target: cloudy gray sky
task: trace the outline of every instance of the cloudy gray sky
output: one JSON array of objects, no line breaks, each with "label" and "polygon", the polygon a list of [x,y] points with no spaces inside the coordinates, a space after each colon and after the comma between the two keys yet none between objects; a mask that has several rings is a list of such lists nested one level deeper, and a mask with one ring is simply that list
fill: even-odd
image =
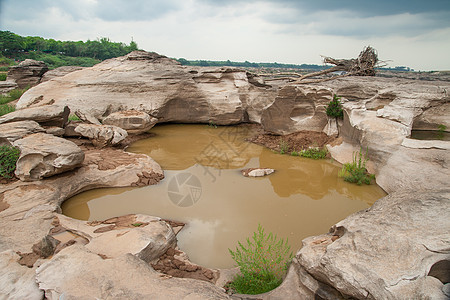
[{"label": "cloudy gray sky", "polygon": [[418,70],[450,70],[450,0],[255,0],[57,0],[0,0],[0,28],[25,36],[38,36],[63,40],[84,40],[108,37],[113,41],[129,42],[134,39],[142,49],[156,52],[175,58],[218,60],[249,61],[253,62],[308,63],[321,64],[320,54],[342,59],[356,57],[365,45],[370,45],[377,49],[380,59],[389,61],[389,66],[408,66]]}]

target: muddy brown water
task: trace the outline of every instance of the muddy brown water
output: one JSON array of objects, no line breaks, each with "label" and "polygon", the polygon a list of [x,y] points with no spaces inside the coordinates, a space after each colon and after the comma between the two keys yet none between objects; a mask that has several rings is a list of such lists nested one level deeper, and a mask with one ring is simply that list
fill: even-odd
[{"label": "muddy brown water", "polygon": [[[246,142],[245,138],[254,135],[254,129],[245,126],[216,128],[204,125],[162,125],[151,129],[155,136],[133,143],[126,151],[147,154],[157,161],[165,171],[165,179],[157,185],[140,188],[111,188],[91,190],[75,196],[63,203],[63,213],[74,218],[84,220],[99,220],[131,213],[146,214],[188,223],[178,235],[178,246],[188,254],[192,262],[211,268],[227,268],[235,266],[227,249],[235,249],[238,241],[243,241],[255,231],[259,224],[279,237],[288,238],[294,252],[301,247],[301,240],[309,236],[326,233],[332,225],[357,211],[367,208],[386,194],[378,185],[359,186],[345,182],[337,176],[340,165],[330,160],[316,160],[279,154],[261,146]],[[266,167],[276,169],[275,173],[262,178],[246,178],[241,175],[240,170],[248,167]]]}]

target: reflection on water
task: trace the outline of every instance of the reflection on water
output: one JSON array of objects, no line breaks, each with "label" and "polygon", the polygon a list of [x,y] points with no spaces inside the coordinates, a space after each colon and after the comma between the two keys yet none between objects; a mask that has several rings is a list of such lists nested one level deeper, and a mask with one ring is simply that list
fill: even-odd
[{"label": "reflection on water", "polygon": [[[332,225],[352,213],[368,207],[376,200],[386,194],[377,186],[359,186],[347,183],[336,176],[340,166],[330,161],[318,161],[278,154],[260,146],[244,142],[244,138],[252,134],[252,130],[247,127],[227,127],[211,128],[204,125],[164,125],[151,129],[156,136],[134,143],[127,151],[151,155],[165,170],[165,179],[155,186],[119,189],[101,189],[85,192],[70,199],[63,204],[63,211],[66,215],[80,219],[99,220],[130,213],[141,213],[184,222],[188,224],[178,235],[180,248],[188,254],[192,261],[207,267],[219,268],[232,267],[233,263],[228,252],[228,248],[234,249],[238,240],[242,241],[257,229],[258,224],[281,237],[288,237],[294,251],[301,247],[301,240],[306,237],[327,232]],[[275,174],[262,178],[245,178],[240,173],[240,169],[249,167],[267,167],[276,169]],[[193,192],[192,206],[179,206],[172,196],[179,194],[181,198]],[[198,181],[183,182],[180,178],[196,177]],[[187,172],[189,176],[179,175]]]}]

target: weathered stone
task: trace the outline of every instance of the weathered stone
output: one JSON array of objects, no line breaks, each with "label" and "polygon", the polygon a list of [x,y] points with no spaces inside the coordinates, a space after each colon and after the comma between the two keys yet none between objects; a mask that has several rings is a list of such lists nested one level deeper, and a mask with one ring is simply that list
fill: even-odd
[{"label": "weathered stone", "polygon": [[268,108],[264,110],[261,119],[261,124],[266,132],[284,135],[303,130],[318,131],[322,131],[329,120],[326,114],[326,105],[332,100],[332,93],[330,89],[305,85],[299,86],[288,85],[282,88],[279,92],[275,100]]},{"label": "weathered stone", "polygon": [[[139,179],[138,175],[142,174],[143,170],[149,173],[153,172],[163,175],[161,167],[152,159],[146,155],[134,154],[118,150],[100,149],[86,151],[86,159],[82,166],[64,176],[50,177],[40,181],[28,182],[18,182],[8,185],[0,185],[0,197],[9,207],[5,210],[0,211],[0,251],[11,249],[25,253],[29,253],[34,245],[47,235],[52,226],[53,217],[58,216],[55,212],[59,210],[62,202],[72,196],[88,189],[107,187],[119,187],[130,186]],[[153,219],[138,217],[137,222],[148,222]],[[110,159],[115,164],[109,164],[107,169],[101,165]]]},{"label": "weathered stone", "polygon": [[70,170],[80,166],[84,159],[84,152],[74,143],[67,140],[43,133],[36,133],[15,141],[13,145],[19,148],[21,152],[17,165],[15,173],[17,177],[24,181],[37,180]]},{"label": "weathered stone", "polygon": [[62,66],[45,72],[40,81],[42,83],[51,80],[51,79],[64,76],[72,72],[84,69],[84,67],[78,66]]},{"label": "weathered stone", "polygon": [[96,147],[103,147],[117,144],[124,140],[128,136],[127,132],[123,129],[119,127],[110,125],[106,125],[84,124],[83,123],[77,125],[74,130],[75,132],[80,134],[81,136],[89,138]]},{"label": "weathered stone", "polygon": [[36,276],[40,289],[44,290],[47,299],[55,300],[61,297],[68,299],[89,299],[93,298],[128,299],[224,299],[230,299],[221,289],[207,282],[189,279],[169,278],[164,278],[150,267],[147,263],[132,255],[128,254],[112,259],[103,259],[98,255],[90,252],[82,246],[74,245],[59,252],[52,260],[41,265],[36,271]]},{"label": "weathered stone", "polygon": [[[101,120],[106,116],[117,111],[130,110],[142,111],[156,118],[161,122],[205,123],[213,122],[218,125],[236,124],[245,120],[258,121],[263,108],[272,102],[274,93],[270,87],[259,87],[249,82],[249,76],[254,78],[250,81],[255,82],[254,77],[243,70],[232,68],[206,68],[181,66],[178,62],[154,53],[148,53],[140,51],[131,53],[126,56],[108,60],[89,68],[70,73],[64,76],[43,83],[31,89],[24,94],[19,101],[17,107],[21,108],[33,106],[40,106],[50,103],[61,105],[68,105],[72,111],[80,110],[87,111],[93,116]],[[249,107],[249,114],[244,112]],[[272,96],[267,99],[268,94]]]},{"label": "weathered stone", "polygon": [[250,169],[245,169],[241,171],[242,175],[243,175],[246,177],[261,177],[272,174],[272,173],[276,171],[274,169],[266,168],[248,168]]},{"label": "weathered stone", "polygon": [[144,112],[137,111],[131,110],[126,111],[121,111],[113,113],[109,115],[103,120],[103,124],[108,125],[113,125],[121,128],[126,130],[130,134],[137,134],[145,132],[151,129],[158,121],[158,119],[151,116]]},{"label": "weathered stone", "polygon": [[19,88],[29,87],[37,85],[40,81],[43,75],[48,69],[47,65],[42,61],[38,61],[30,59],[26,59],[26,60],[22,62],[17,65],[9,67],[7,78],[8,80],[12,80],[16,82]]},{"label": "weathered stone", "polygon": [[126,228],[108,231],[94,238],[92,238],[86,248],[95,253],[106,255],[108,257],[115,258],[127,253],[135,255],[145,261],[150,262],[158,258],[170,248],[175,246],[176,242],[176,238],[172,228],[162,221],[154,221],[145,226],[133,228]]},{"label": "weathered stone", "polygon": [[86,112],[85,111],[77,110],[76,112],[75,110],[75,115],[81,120],[89,124],[101,125],[101,123],[97,118]]},{"label": "weathered stone", "polygon": [[60,127],[53,126],[45,128],[45,132],[48,134],[50,134],[58,137],[62,137],[65,133],[65,129]]},{"label": "weathered stone", "polygon": [[[442,291],[443,283],[428,277],[430,270],[436,263],[450,259],[449,245],[450,241],[450,190],[443,190],[432,192],[404,192],[392,194],[379,200],[369,209],[355,213],[332,227],[329,234],[308,238],[303,241],[304,246],[296,255],[301,266],[317,280],[332,286],[344,295],[360,299],[411,299],[419,295],[425,298],[445,299]],[[333,241],[333,234],[339,237]]]},{"label": "weathered stone", "polygon": [[58,106],[54,105],[45,105],[47,106],[29,108],[25,109],[17,110],[0,117],[0,124],[11,122],[23,121],[30,120],[36,121],[42,125],[63,127],[67,122],[70,111],[67,106],[63,107]]},{"label": "weathered stone", "polygon": [[323,132],[329,136],[332,136],[336,137],[339,135],[338,124],[338,120],[335,118],[328,118],[328,121],[326,126],[324,127]]},{"label": "weathered stone", "polygon": [[21,121],[8,123],[0,124],[0,140],[5,139],[9,141],[9,142],[13,142],[26,136],[31,134],[45,131],[37,122],[30,120],[26,121]]},{"label": "weathered stone", "polygon": [[0,252],[0,299],[11,299],[18,300],[22,299],[37,300],[43,299],[43,291],[40,290],[35,280],[35,269],[30,268],[21,265],[16,262],[20,259],[20,256],[11,250]]},{"label": "weathered stone", "polygon": [[0,81],[0,94],[5,94],[17,88],[18,88],[18,84],[11,80],[6,80],[8,81]]},{"label": "weathered stone", "polygon": [[442,124],[445,128],[444,131],[450,131],[450,103],[444,103],[444,104],[431,107],[426,109],[419,115],[415,119],[411,129],[418,130],[439,130],[440,126],[442,127]]}]

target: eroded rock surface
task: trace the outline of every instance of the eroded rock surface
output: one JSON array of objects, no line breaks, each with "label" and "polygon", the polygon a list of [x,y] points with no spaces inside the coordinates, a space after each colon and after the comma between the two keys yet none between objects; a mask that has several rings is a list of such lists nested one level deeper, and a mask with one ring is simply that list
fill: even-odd
[{"label": "eroded rock surface", "polygon": [[3,141],[13,142],[26,136],[31,134],[45,131],[37,122],[30,120],[22,121],[0,124],[0,144]]},{"label": "eroded rock surface", "polygon": [[128,254],[112,259],[103,259],[98,255],[89,251],[84,246],[74,245],[59,252],[52,260],[45,263],[37,269],[37,279],[40,289],[44,290],[46,298],[55,300],[63,297],[69,299],[90,299],[94,298],[103,299],[183,299],[230,299],[220,288],[203,281],[177,278],[158,273],[147,263],[133,255]]},{"label": "eroded rock surface", "polygon": [[95,117],[101,120],[112,113],[123,110],[136,110],[144,112],[156,118],[161,122],[206,123],[212,122],[219,125],[234,124],[247,120],[258,122],[262,109],[273,101],[273,92],[269,86],[257,86],[250,82],[256,82],[253,77],[242,70],[231,68],[198,68],[181,66],[175,61],[158,54],[136,51],[125,56],[108,60],[89,68],[70,73],[64,76],[43,83],[25,93],[17,103],[18,108],[44,105],[53,102],[58,105],[68,105],[72,111],[81,110],[87,110]]},{"label": "eroded rock surface", "polygon": [[17,162],[15,174],[19,178],[24,181],[37,180],[70,170],[80,166],[83,161],[85,156],[83,151],[75,144],[67,140],[44,133],[36,133],[17,140],[12,144],[16,147],[20,149],[20,156]]},{"label": "eroded rock surface", "polygon": [[128,111],[121,111],[113,113],[109,115],[103,120],[103,124],[108,125],[113,125],[121,128],[126,130],[130,134],[137,134],[145,132],[151,129],[158,121],[158,119],[152,117],[144,112],[130,110]]},{"label": "eroded rock surface", "polygon": [[47,65],[42,61],[38,61],[30,59],[27,59],[17,65],[9,67],[7,79],[16,82],[19,88],[31,87],[37,85],[40,81],[44,73],[48,71]]},{"label": "eroded rock surface", "polygon": [[111,125],[104,125],[86,124],[82,123],[77,125],[74,129],[74,131],[82,136],[90,139],[94,146],[98,147],[102,147],[115,145],[119,143],[125,139],[129,134],[123,129],[119,127]]},{"label": "eroded rock surface", "polygon": [[51,79],[64,76],[72,72],[84,69],[84,67],[78,66],[62,66],[46,72],[45,72],[40,81],[41,83],[44,82],[51,80]]},{"label": "eroded rock surface", "polygon": [[415,298],[446,299],[442,291],[443,282],[429,274],[434,265],[442,261],[450,261],[450,190],[442,190],[434,192],[410,192],[396,193],[380,199],[369,209],[355,213],[333,226],[329,234],[308,238],[303,241],[304,246],[296,255],[301,266],[316,279],[333,287],[344,295],[362,299],[411,299]]},{"label": "eroded rock surface", "polygon": [[12,112],[0,117],[0,124],[11,122],[23,121],[30,120],[37,122],[42,125],[63,127],[67,122],[70,111],[67,106],[63,107],[54,105],[46,105],[46,106],[30,108],[18,110]]}]

